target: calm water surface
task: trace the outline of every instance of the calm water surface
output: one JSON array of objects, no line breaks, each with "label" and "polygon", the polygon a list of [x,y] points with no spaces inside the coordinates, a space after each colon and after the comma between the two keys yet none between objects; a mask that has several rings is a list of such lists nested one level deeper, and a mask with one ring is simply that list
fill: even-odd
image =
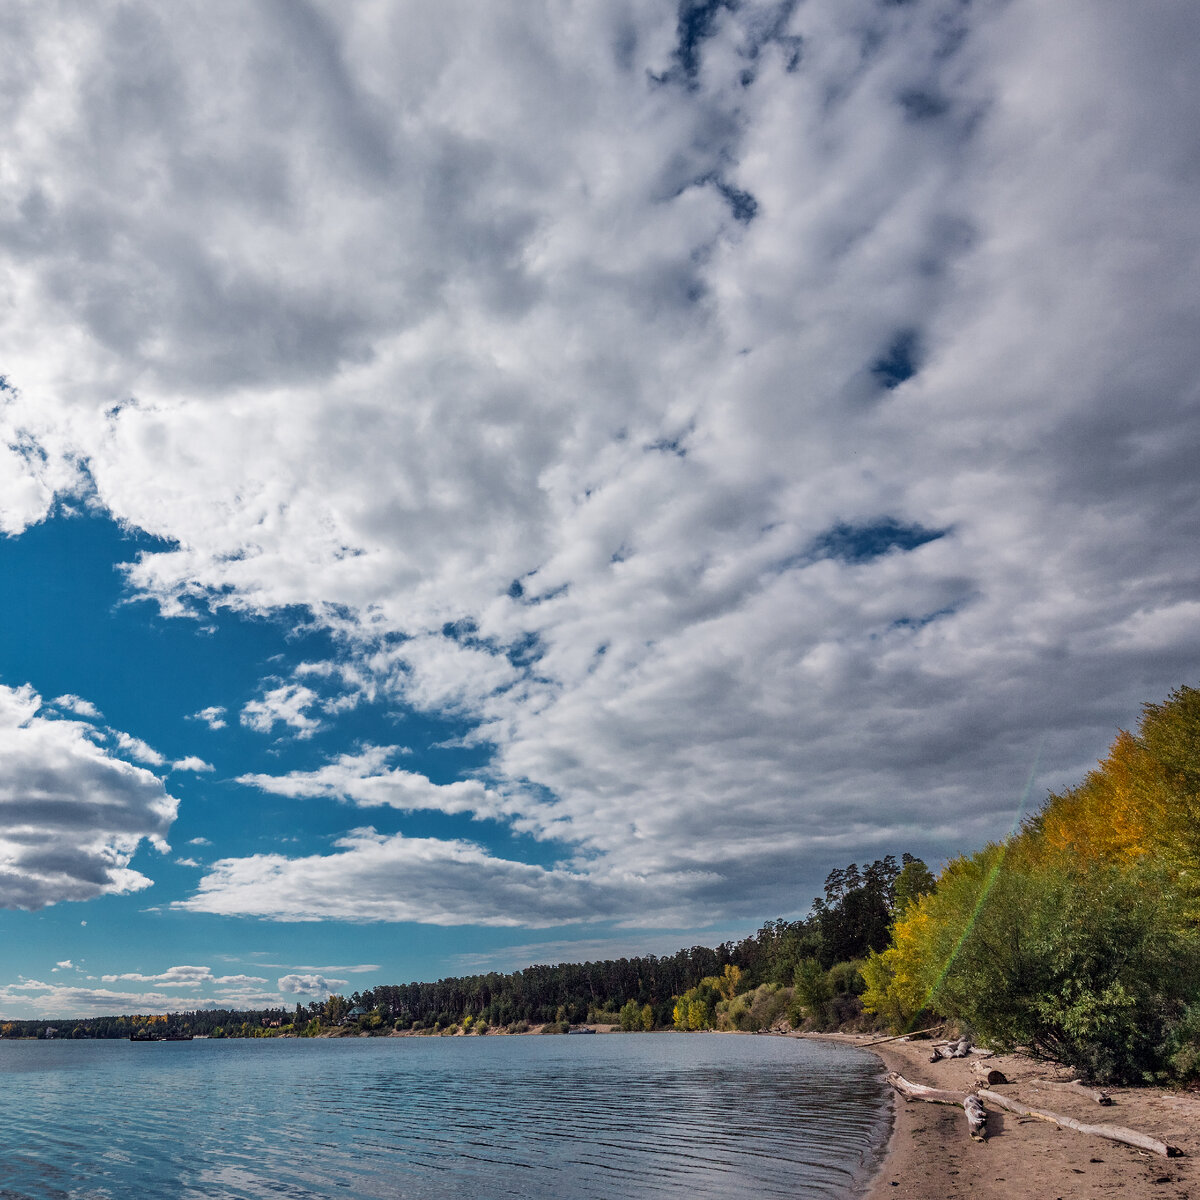
[{"label": "calm water surface", "polygon": [[851,1048],[772,1037],[647,1034],[622,1036],[441,1039],[265,1040],[138,1044],[94,1041],[0,1043],[0,1197],[155,1198],[349,1198],[607,1200],[658,1197],[718,1200],[735,1197],[851,1197],[862,1191],[888,1129],[879,1060]]}]

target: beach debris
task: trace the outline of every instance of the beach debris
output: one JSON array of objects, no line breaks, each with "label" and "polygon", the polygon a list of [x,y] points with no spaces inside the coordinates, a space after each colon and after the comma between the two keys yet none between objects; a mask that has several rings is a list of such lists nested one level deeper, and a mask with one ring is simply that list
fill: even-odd
[{"label": "beach debris", "polygon": [[986,1129],[987,1113],[983,1103],[977,1094],[971,1093],[965,1096],[963,1106],[967,1117],[969,1134],[973,1140],[980,1141],[986,1139]]},{"label": "beach debris", "polygon": [[1004,1073],[997,1069],[988,1067],[981,1061],[977,1059],[971,1063],[971,1068],[975,1076],[988,1086],[1000,1084],[1005,1084],[1009,1082]]},{"label": "beach debris", "polygon": [[1047,1110],[1033,1109],[1001,1094],[982,1088],[978,1094],[981,1098],[1018,1115],[1044,1120],[1078,1132],[1125,1144],[1166,1157],[1182,1156],[1182,1151],[1176,1147],[1137,1131],[1117,1126],[1087,1124]]},{"label": "beach debris", "polygon": [[877,1039],[862,1044],[862,1048],[912,1038],[918,1038],[936,1032],[942,1028],[940,1024],[927,1029],[894,1035]]},{"label": "beach debris", "polygon": [[936,1062],[944,1058],[966,1058],[971,1051],[971,1040],[964,1035],[955,1042],[947,1042],[934,1044],[934,1054],[929,1061]]},{"label": "beach debris", "polygon": [[1102,1106],[1109,1106],[1113,1104],[1113,1100],[1109,1094],[1098,1088],[1094,1088],[1087,1085],[1081,1080],[1066,1081],[1045,1079],[1035,1080],[1036,1085],[1069,1090],[1082,1095]]},{"label": "beach debris", "polygon": [[906,1101],[917,1100],[963,1108],[967,1116],[968,1130],[972,1140],[983,1140],[986,1135],[986,1109],[978,1094],[949,1089],[937,1088],[915,1083],[892,1071],[885,1079]]}]

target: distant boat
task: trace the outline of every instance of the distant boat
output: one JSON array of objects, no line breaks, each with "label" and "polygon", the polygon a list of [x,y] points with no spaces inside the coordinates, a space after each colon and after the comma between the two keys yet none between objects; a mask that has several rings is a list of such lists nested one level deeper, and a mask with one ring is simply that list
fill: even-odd
[{"label": "distant boat", "polygon": [[594,1035],[597,1031],[591,1028],[584,1027],[582,1028],[572,1028],[567,1031],[571,1035],[585,1035],[590,1034]]},{"label": "distant boat", "polygon": [[145,1031],[136,1031],[128,1036],[131,1042],[155,1042],[164,1040],[163,1035],[158,1034]]}]

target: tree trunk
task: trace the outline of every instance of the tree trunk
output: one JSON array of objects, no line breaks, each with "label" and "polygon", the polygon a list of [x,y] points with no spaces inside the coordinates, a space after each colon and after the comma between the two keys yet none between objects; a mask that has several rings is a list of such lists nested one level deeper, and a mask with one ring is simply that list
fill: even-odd
[{"label": "tree trunk", "polygon": [[969,1134],[973,1140],[983,1140],[986,1135],[986,1111],[982,1102],[976,1094],[948,1089],[935,1088],[914,1083],[893,1072],[888,1074],[887,1081],[906,1101],[919,1100],[963,1108],[966,1114]]},{"label": "tree trunk", "polygon": [[972,1062],[971,1067],[975,1076],[988,1085],[1002,1084],[1009,1083],[1006,1077],[1000,1070],[986,1067],[983,1062],[977,1060]]},{"label": "tree trunk", "polygon": [[1175,1147],[1136,1131],[1121,1127],[1105,1125],[1089,1125],[1049,1111],[1032,1109],[998,1093],[983,1089],[978,1093],[981,1098],[991,1101],[1001,1107],[1018,1114],[1052,1122],[1062,1127],[1136,1147],[1166,1157],[1182,1156],[1182,1151]]},{"label": "tree trunk", "polygon": [[1037,1080],[1035,1085],[1054,1087],[1072,1091],[1082,1095],[1102,1106],[1108,1106],[1113,1104],[1112,1097],[1100,1089],[1087,1086],[1080,1080],[1066,1082],[1051,1080]]}]

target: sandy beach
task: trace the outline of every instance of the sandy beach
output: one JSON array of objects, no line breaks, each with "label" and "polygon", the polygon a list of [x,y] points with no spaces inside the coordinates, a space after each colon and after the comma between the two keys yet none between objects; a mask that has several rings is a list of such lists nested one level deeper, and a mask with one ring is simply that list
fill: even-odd
[{"label": "sandy beach", "polygon": [[[886,1157],[867,1195],[867,1200],[938,1200],[967,1195],[977,1200],[1011,1200],[1028,1197],[1044,1200],[1090,1200],[1108,1195],[1128,1200],[1194,1200],[1200,1196],[1200,1092],[1171,1093],[1160,1087],[1108,1088],[1114,1104],[1104,1107],[1064,1090],[1039,1085],[1039,1080],[1070,1079],[1070,1075],[1020,1055],[1003,1055],[987,1060],[1011,1081],[992,1089],[1031,1107],[1047,1109],[1089,1124],[1119,1125],[1160,1139],[1183,1150],[1184,1157],[1167,1158],[989,1106],[987,1141],[971,1142],[960,1108],[895,1099],[895,1124]],[[888,1067],[913,1082],[968,1091],[976,1084],[968,1060],[931,1061],[930,1041],[891,1042],[870,1048]],[[868,1035],[830,1035],[842,1043],[861,1045],[873,1039]]]}]

